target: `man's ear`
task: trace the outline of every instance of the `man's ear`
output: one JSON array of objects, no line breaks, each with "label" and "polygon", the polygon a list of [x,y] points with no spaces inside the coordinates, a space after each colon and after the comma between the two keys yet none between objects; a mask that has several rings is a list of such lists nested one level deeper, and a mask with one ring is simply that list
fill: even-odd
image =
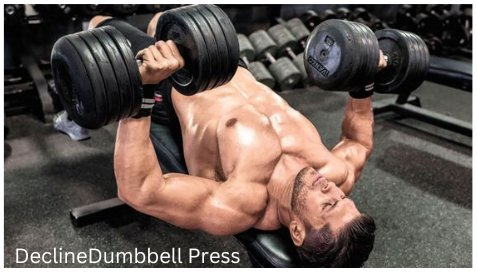
[{"label": "man's ear", "polygon": [[300,247],[303,243],[306,235],[305,225],[300,221],[302,220],[295,219],[290,222],[289,229],[292,240],[296,247]]}]

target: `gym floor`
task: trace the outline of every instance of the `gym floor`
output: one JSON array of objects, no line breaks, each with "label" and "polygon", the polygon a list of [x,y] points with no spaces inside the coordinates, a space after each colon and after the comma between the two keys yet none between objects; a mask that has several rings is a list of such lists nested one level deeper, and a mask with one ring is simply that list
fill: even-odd
[{"label": "gym floor", "polygon": [[[80,142],[72,142],[68,136],[58,133],[51,124],[44,124],[28,115],[8,117],[5,121],[10,130],[4,145],[5,168],[4,172],[5,236],[4,258],[5,267],[94,267],[100,264],[15,264],[15,252],[17,248],[40,252],[61,248],[65,251],[88,251],[91,247],[107,252],[147,250],[158,252],[170,251],[181,247],[183,258],[187,258],[185,251],[194,247],[204,252],[240,252],[240,264],[218,264],[194,262],[191,267],[251,267],[246,253],[232,237],[216,237],[196,231],[183,230],[156,219],[117,223],[104,222],[76,229],[69,220],[69,209],[114,197],[116,193],[113,168],[113,152],[117,123],[92,132],[92,139]],[[401,118],[391,115],[376,117],[374,151],[351,195],[360,210],[373,216],[377,225],[375,247],[365,267],[472,267],[472,154],[471,139],[414,120]],[[347,94],[326,92],[313,88],[283,92],[279,94],[312,121],[318,129],[326,146],[332,147],[338,139]],[[472,94],[436,84],[426,82],[413,94],[420,97],[423,107],[470,122],[472,117]],[[102,264],[100,266],[142,267],[174,267],[186,264]],[[376,95],[375,100],[386,98]]]}]

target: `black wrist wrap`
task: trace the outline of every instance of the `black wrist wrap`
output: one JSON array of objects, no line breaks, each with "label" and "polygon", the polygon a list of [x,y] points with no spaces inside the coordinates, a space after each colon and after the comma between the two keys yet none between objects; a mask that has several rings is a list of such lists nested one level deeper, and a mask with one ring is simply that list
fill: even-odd
[{"label": "black wrist wrap", "polygon": [[352,98],[359,99],[363,99],[369,97],[373,95],[374,82],[367,85],[361,90],[359,91],[349,92],[349,94]]},{"label": "black wrist wrap", "polygon": [[142,99],[141,109],[136,115],[131,117],[138,119],[139,118],[146,117],[151,115],[152,109],[155,103],[154,95],[157,85],[155,84],[152,84],[148,85],[142,85],[143,98]]}]

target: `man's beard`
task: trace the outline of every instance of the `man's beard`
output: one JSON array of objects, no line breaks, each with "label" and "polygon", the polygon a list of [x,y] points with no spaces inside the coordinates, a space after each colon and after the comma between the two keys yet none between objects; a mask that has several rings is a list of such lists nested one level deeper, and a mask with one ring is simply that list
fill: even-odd
[{"label": "man's beard", "polygon": [[307,194],[306,185],[304,181],[304,177],[310,167],[305,167],[298,173],[294,181],[294,184],[292,193],[291,204],[292,211],[298,214],[304,209],[306,201]]}]

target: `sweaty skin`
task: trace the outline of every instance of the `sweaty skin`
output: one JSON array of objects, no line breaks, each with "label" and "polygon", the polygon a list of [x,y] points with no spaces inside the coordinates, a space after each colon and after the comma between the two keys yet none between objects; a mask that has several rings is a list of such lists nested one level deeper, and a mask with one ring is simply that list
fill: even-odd
[{"label": "sweaty skin", "polygon": [[169,222],[177,226],[190,229],[199,229],[217,235],[229,235],[238,233],[252,227],[264,230],[278,229],[290,221],[280,214],[280,210],[289,206],[294,178],[303,167],[311,167],[338,186],[347,195],[360,174],[366,159],[371,154],[373,126],[372,103],[370,98],[359,100],[349,98],[342,127],[343,135],[337,145],[330,151],[322,143],[318,132],[311,122],[300,113],[289,106],[282,98],[262,84],[258,83],[246,69],[239,68],[231,82],[216,89],[191,96],[184,96],[174,90],[172,94],[173,103],[181,124],[186,162],[190,175],[162,173],[149,137],[150,118],[122,120],[119,125],[115,153],[115,168],[119,197],[136,209]]},{"label": "sweaty skin", "polygon": [[[317,130],[309,120],[288,105],[286,101],[266,86],[256,81],[250,72],[240,66],[235,75],[229,83],[215,89],[190,96],[184,96],[175,90],[171,91],[173,104],[181,125],[185,158],[189,175],[173,173],[163,175],[150,138],[150,116],[138,119],[128,118],[120,121],[117,134],[114,159],[114,165],[119,198],[137,210],[168,222],[182,228],[197,229],[216,235],[233,235],[253,227],[263,230],[275,230],[284,226],[289,228],[295,244],[300,247],[304,236],[303,231],[304,227],[290,207],[295,178],[300,170],[308,168],[303,180],[310,192],[304,213],[316,228],[330,222],[333,231],[359,214],[353,202],[347,198],[373,148],[373,115],[371,98],[359,99],[349,98],[342,124],[342,136],[334,148],[329,151],[323,144]],[[184,65],[182,58],[177,59],[177,49],[172,42],[159,42],[139,54],[148,65],[140,70],[143,83],[159,82]],[[381,52],[380,69],[386,66]]]}]

